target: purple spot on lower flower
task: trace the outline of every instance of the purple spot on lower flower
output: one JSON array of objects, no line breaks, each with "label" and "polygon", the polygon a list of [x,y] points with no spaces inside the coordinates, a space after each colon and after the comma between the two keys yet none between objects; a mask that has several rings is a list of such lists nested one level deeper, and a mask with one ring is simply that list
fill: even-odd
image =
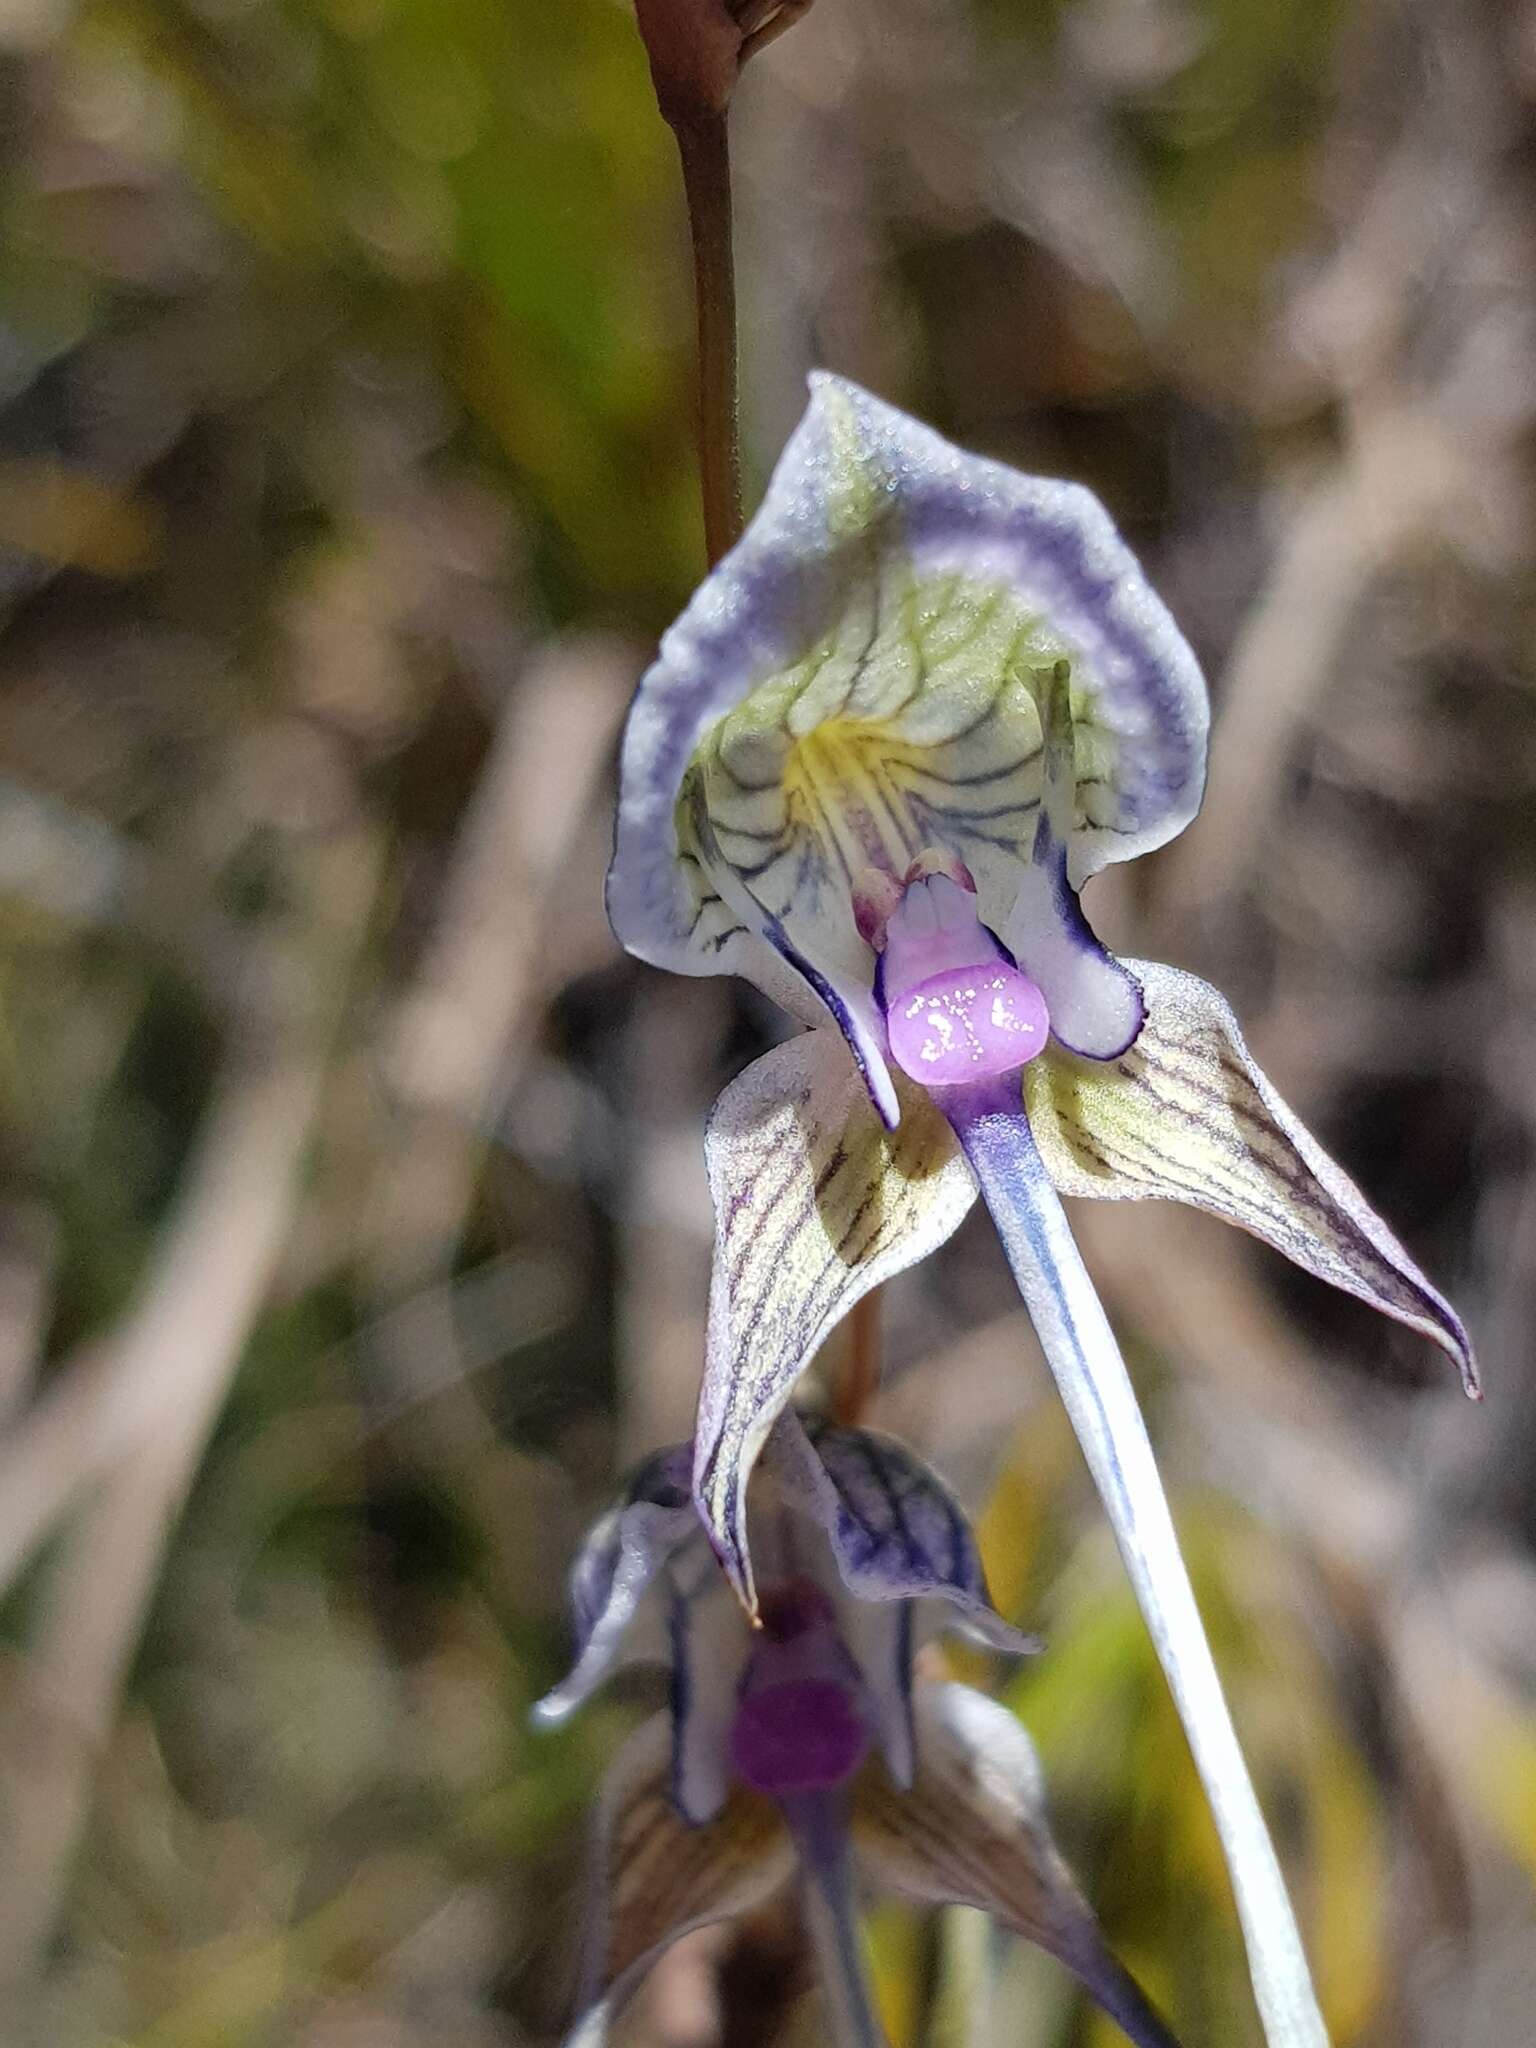
[{"label": "purple spot on lower flower", "polygon": [[740,1701],[731,1731],[731,1759],[738,1777],[757,1790],[777,1798],[832,1787],[848,1779],[863,1761],[870,1739],[856,1699],[848,1686],[828,1679],[794,1679],[755,1688]]}]

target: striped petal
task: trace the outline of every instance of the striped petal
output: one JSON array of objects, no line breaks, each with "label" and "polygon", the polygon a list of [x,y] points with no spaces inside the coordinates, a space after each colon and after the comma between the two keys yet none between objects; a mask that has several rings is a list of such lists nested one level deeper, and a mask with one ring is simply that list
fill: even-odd
[{"label": "striped petal", "polygon": [[1049,1052],[1025,1071],[1025,1101],[1040,1154],[1057,1188],[1067,1195],[1116,1199],[1159,1198],[1185,1201],[1247,1229],[1308,1271],[1430,1338],[1456,1362],[1469,1395],[1479,1392],[1475,1363],[1464,1326],[1347,1176],[1320,1148],[1251,1059],[1229,1006],[1215,990],[1192,975],[1152,962],[1131,962],[1147,999],[1147,1020],[1133,1048],[1111,1065],[1071,1061]]},{"label": "striped petal", "polygon": [[1203,779],[1208,704],[1194,658],[1095,499],[1077,486],[1029,477],[957,450],[928,429],[841,379],[817,375],[808,408],[745,535],[695,595],[642,682],[624,739],[617,844],[607,898],[617,936],[639,956],[686,973],[742,972],[803,1016],[833,1016],[848,1034],[883,1115],[895,1108],[871,996],[876,962],[854,919],[857,878],[871,867],[897,878],[934,846],[958,855],[975,878],[985,924],[1006,933],[1021,889],[1031,894],[1034,926],[1058,904],[1030,875],[1044,769],[1037,677],[1068,663],[1069,781],[1058,839],[1066,913],[1087,874],[1171,838],[1195,812]]},{"label": "striped petal", "polygon": [[717,1222],[705,1367],[695,1445],[694,1486],[697,1504],[728,1574],[746,1604],[754,1605],[745,1513],[747,1479],[772,1426],[823,1338],[864,1293],[939,1247],[956,1229],[974,1200],[974,1182],[948,1124],[920,1092],[903,1084],[901,1126],[889,1131],[872,1109],[840,1039],[830,1031],[811,1031],[772,1050],[732,1083],[715,1106],[706,1135],[706,1157]]},{"label": "striped petal", "polygon": [[813,1453],[800,1467],[814,1500],[814,1510],[826,1531],[843,1584],[860,1602],[931,1602],[934,1625],[962,1625],[995,1648],[1020,1655],[1039,1646],[1000,1619],[992,1603],[971,1529],[959,1504],[936,1472],[895,1439],[874,1430],[840,1426],[821,1416],[786,1414],[780,1429],[781,1457],[786,1459],[797,1435]]},{"label": "striped petal", "polygon": [[828,1539],[837,1575],[839,1630],[860,1669],[886,1768],[900,1786],[910,1783],[913,1769],[912,1670],[915,1650],[939,1634],[959,1628],[990,1647],[1012,1655],[1032,1654],[1040,1645],[1001,1619],[992,1605],[972,1531],[959,1505],[935,1472],[894,1439],[864,1428],[849,1428],[787,1409],[776,1426],[769,1453],[781,1497],[817,1521]]},{"label": "striped petal", "polygon": [[796,1862],[790,1836],[770,1801],[738,1789],[715,1820],[701,1827],[682,1821],[671,1803],[671,1734],[664,1713],[643,1725],[620,1752],[605,1781],[597,1822],[593,1877],[593,1911],[582,2013],[565,2048],[601,2048],[610,2021],[659,1954],[686,1932],[748,1911],[790,1879]]},{"label": "striped petal", "polygon": [[867,1771],[858,1785],[852,1827],[855,1855],[874,1883],[926,1903],[967,1905],[981,1909],[1064,1963],[1138,2048],[1177,2048],[1173,2036],[1105,1945],[1091,1911],[1077,1889],[1048,1832],[1039,1764],[1022,1726],[1007,1710],[961,1684],[922,1684],[917,1691],[919,1770],[905,1793],[876,1771]]}]

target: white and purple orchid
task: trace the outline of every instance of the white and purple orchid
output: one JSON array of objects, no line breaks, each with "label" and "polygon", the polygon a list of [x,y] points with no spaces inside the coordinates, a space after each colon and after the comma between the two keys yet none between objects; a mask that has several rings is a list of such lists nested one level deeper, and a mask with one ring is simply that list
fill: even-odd
[{"label": "white and purple orchid", "polygon": [[788,1413],[780,1418],[753,1489],[752,1531],[758,1564],[759,1627],[754,1630],[721,1575],[689,1497],[690,1446],[658,1453],[588,1539],[571,1574],[578,1657],[570,1677],[536,1711],[545,1722],[560,1721],[620,1664],[649,1660],[671,1671],[671,1706],[639,1729],[611,1767],[600,1803],[592,1936],[583,2009],[568,2048],[598,2048],[614,2013],[659,1953],[690,1928],[734,1917],[797,1880],[834,2039],[843,2048],[879,2048],[884,2041],[863,1966],[857,1907],[864,1886],[929,1903],[978,1906],[1061,1961],[1138,2048],[1176,2048],[1172,2035],[1107,1948],[1046,1827],[1039,1768],[1027,1736],[1011,1713],[968,1686],[913,1675],[916,1650],[940,1631],[957,1629],[1015,1654],[1034,1647],[994,1614],[965,1517],[935,1474],[889,1438]]},{"label": "white and purple orchid", "polygon": [[749,1611],[757,1604],[745,1506],[748,1474],[817,1346],[864,1293],[946,1241],[980,1192],[991,1213],[1103,1499],[1179,1708],[1223,1838],[1270,2048],[1316,2048],[1326,2040],[1283,1882],[1224,1702],[1134,1392],[1058,1196],[1181,1199],[1225,1217],[1445,1348],[1476,1392],[1472,1354],[1455,1313],[1255,1068],[1225,1000],[1189,973],[1107,954],[1085,920],[1076,892],[1100,867],[1162,845],[1192,819],[1202,793],[1208,709],[1198,664],[1102,509],[1086,491],[971,456],[848,382],[821,374],[755,518],[670,630],[639,690],[624,741],[617,846],[607,897],[616,934],[638,956],[685,973],[743,973],[812,1028],[753,1064],[720,1098],[706,1138],[718,1241],[692,1487],[719,1556]]}]

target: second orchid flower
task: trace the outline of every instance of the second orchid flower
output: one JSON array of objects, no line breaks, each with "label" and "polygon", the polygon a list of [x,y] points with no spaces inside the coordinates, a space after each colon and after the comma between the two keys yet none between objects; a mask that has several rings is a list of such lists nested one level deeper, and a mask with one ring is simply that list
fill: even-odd
[{"label": "second orchid flower", "polygon": [[641,1727],[611,1767],[601,1799],[584,2010],[566,2048],[601,2048],[613,2014],[660,1952],[690,1928],[738,1916],[795,1880],[838,2048],[885,2048],[865,1968],[858,1924],[861,1890],[874,1887],[926,1903],[977,1906],[1063,1962],[1137,2048],[1178,2048],[1171,2034],[1107,1946],[1047,1831],[1039,1768],[1025,1731],[1006,1709],[967,1686],[915,1675],[916,1651],[937,1633],[960,1629],[1007,1653],[1033,1647],[993,1613],[968,1524],[937,1476],[889,1438],[790,1414],[781,1417],[753,1491],[752,1521],[762,1575],[760,1628],[752,1631],[720,1575],[687,1495],[688,1445],[655,1455],[588,1539],[571,1574],[579,1655],[571,1675],[536,1711],[545,1723],[558,1723],[623,1663],[660,1662],[670,1671],[670,1707]]}]

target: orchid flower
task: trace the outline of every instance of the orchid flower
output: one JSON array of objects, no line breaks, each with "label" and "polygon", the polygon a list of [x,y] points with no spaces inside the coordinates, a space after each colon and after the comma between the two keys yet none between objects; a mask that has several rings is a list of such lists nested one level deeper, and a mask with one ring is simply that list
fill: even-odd
[{"label": "orchid flower", "polygon": [[940,1246],[982,1193],[1078,1434],[1185,1725],[1222,1836],[1270,2048],[1315,2048],[1326,2039],[1284,1885],[1226,1708],[1135,1396],[1109,1324],[1075,1246],[1058,1196],[1182,1199],[1248,1229],[1312,1272],[1420,1331],[1449,1352],[1476,1393],[1471,1352],[1458,1317],[1255,1067],[1226,1001],[1190,973],[1109,955],[1087,924],[1077,892],[1100,867],[1161,845],[1191,820],[1202,794],[1208,709],[1198,664],[1096,500],[1079,486],[1027,477],[968,454],[847,382],[821,374],[756,517],[670,630],[639,689],[626,732],[609,912],[620,941],[640,957],[684,973],[742,973],[813,1028],[760,1058],[719,1099],[706,1139],[718,1237],[693,1489],[720,1558],[750,1611],[756,1599],[744,1511],[746,1479],[775,1419],[823,1338],[866,1291]]},{"label": "orchid flower", "polygon": [[567,2048],[597,2048],[611,2016],[662,1949],[694,1927],[735,1917],[796,1878],[838,2048],[877,2048],[884,2041],[863,1968],[857,1913],[860,1881],[922,1902],[976,1905],[1062,1961],[1138,2048],[1177,2048],[1172,2036],[1105,1945],[1047,1830],[1038,1764],[1024,1730],[1008,1711],[968,1686],[913,1676],[916,1649],[941,1631],[958,1628],[1004,1652],[1035,1647],[994,1614],[966,1520],[938,1477],[891,1439],[788,1412],[779,1420],[752,1495],[760,1626],[753,1630],[718,1569],[689,1495],[690,1446],[657,1453],[584,1544],[571,1574],[578,1652],[572,1674],[535,1709],[544,1723],[558,1723],[619,1665],[646,1660],[670,1667],[670,1707],[639,1729],[611,1767],[599,1805],[593,1934],[583,2010]]}]

